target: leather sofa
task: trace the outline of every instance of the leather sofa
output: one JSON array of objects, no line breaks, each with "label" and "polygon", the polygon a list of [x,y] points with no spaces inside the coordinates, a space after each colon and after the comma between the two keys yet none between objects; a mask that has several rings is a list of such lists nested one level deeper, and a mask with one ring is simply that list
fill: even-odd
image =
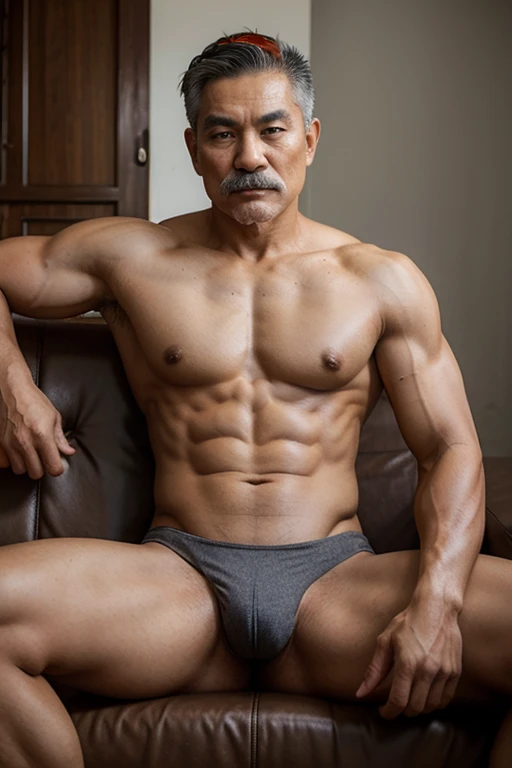
[{"label": "leather sofa", "polygon": [[[489,751],[505,710],[499,707],[477,706],[450,709],[415,718],[383,721],[376,707],[263,691],[178,695],[145,701],[121,701],[62,690],[58,691],[72,715],[82,743],[87,768],[146,768],[183,767],[283,768],[395,766],[469,768],[487,765]],[[130,392],[118,354],[108,328],[102,322],[66,321],[34,321],[14,316],[18,339],[35,381],[62,413],[64,430],[77,450],[58,479],[45,476],[38,482],[12,473],[10,469],[0,470],[0,545],[49,537],[77,536],[139,542],[150,525],[153,513],[152,486],[154,467],[144,419]],[[360,519],[376,552],[419,547],[412,511],[417,465],[401,436],[388,400],[384,394],[362,430],[357,466],[360,489]],[[487,524],[483,552],[512,559],[512,458],[486,458],[487,500]]]}]

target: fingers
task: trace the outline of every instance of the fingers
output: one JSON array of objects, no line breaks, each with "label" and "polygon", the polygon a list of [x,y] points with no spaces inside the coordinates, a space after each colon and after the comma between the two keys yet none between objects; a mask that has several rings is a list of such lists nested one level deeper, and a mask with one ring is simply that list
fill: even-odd
[{"label": "fingers", "polygon": [[14,473],[19,475],[23,474],[27,472],[27,468],[25,462],[21,453],[14,448],[11,447],[6,450],[11,468]]},{"label": "fingers", "polygon": [[451,646],[445,656],[440,668],[432,682],[431,688],[423,709],[424,713],[430,713],[435,710],[444,708],[453,700],[459,683],[462,672],[462,639],[459,633],[453,636]]},{"label": "fingers", "polygon": [[4,448],[0,445],[0,468],[5,468],[10,467],[10,461],[7,453]]},{"label": "fingers", "polygon": [[55,439],[48,439],[41,443],[39,450],[46,471],[53,476],[58,476],[64,472],[64,467],[59,450]]},{"label": "fingers", "polygon": [[388,699],[385,705],[379,708],[380,715],[386,719],[393,719],[404,711],[409,701],[414,674],[414,668],[406,662],[400,660],[395,666],[392,684]]},{"label": "fingers", "polygon": [[459,683],[460,677],[460,673],[453,673],[449,678],[446,684],[439,706],[441,709],[445,707],[452,701],[454,697]]},{"label": "fingers", "polygon": [[460,677],[460,671],[454,671],[449,668],[439,670],[433,661],[428,661],[419,668],[412,665],[408,669],[407,664],[397,665],[387,704],[380,708],[381,715],[387,719],[391,719],[402,713],[410,718],[423,713],[427,714],[447,706],[454,698]]},{"label": "fingers", "polygon": [[31,446],[26,443],[22,449],[18,450],[10,446],[5,452],[8,460],[7,466],[10,465],[13,472],[18,475],[28,473],[29,477],[34,480],[39,479],[43,476],[44,472],[43,466],[36,450]]},{"label": "fingers", "polygon": [[365,673],[362,683],[356,693],[356,697],[360,698],[367,695],[385,678],[392,666],[393,662],[393,649],[391,639],[389,635],[380,635],[377,639],[376,648],[372,659]]},{"label": "fingers", "polygon": [[409,700],[404,710],[405,715],[411,717],[418,715],[424,711],[428,702],[439,701],[443,692],[447,677],[438,671],[437,666],[427,662],[423,668],[417,672],[417,676],[413,683]]},{"label": "fingers", "polygon": [[61,452],[68,456],[73,455],[77,450],[69,444],[62,430],[61,423],[57,423],[52,431],[52,437],[47,437],[41,432],[36,437],[27,436],[22,438],[11,435],[5,446],[0,446],[0,468],[10,466],[14,473],[19,475],[27,473],[32,480],[40,479],[47,472],[53,476],[58,476],[64,472],[64,467],[61,456]]},{"label": "fingers", "polygon": [[67,455],[72,455],[76,450],[68,441],[64,433],[60,424],[57,424],[55,431],[55,437],[57,446],[61,452]]},{"label": "fingers", "polygon": [[450,676],[440,671],[434,680],[426,701],[423,711],[427,714],[432,712],[437,709],[441,708],[441,703],[445,697],[445,692],[447,684],[450,678]]},{"label": "fingers", "polygon": [[30,445],[25,445],[23,454],[21,458],[23,462],[24,468],[23,472],[28,472],[29,477],[32,479],[39,479],[44,475],[44,470],[39,456],[34,447]]}]

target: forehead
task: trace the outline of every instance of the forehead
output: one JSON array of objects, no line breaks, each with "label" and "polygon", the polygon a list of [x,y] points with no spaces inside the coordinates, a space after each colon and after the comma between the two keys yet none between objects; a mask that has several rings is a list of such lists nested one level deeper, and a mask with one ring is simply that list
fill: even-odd
[{"label": "forehead", "polygon": [[265,72],[243,75],[237,77],[223,78],[208,82],[202,93],[199,120],[200,124],[209,114],[222,114],[232,117],[238,121],[250,120],[283,108],[294,118],[302,119],[302,112],[293,99],[293,92],[289,79],[285,74]]}]

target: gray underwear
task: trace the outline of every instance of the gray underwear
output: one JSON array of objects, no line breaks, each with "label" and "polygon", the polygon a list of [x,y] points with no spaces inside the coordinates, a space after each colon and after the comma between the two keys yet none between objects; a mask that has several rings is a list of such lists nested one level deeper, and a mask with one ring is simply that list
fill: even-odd
[{"label": "gray underwear", "polygon": [[171,527],[159,526],[150,530],[141,543],[158,542],[175,551],[201,573],[212,585],[216,594],[227,639],[234,652],[245,659],[270,659],[278,655],[290,640],[293,632],[297,610],[302,596],[310,585],[333,567],[361,551],[374,552],[366,537],[358,532],[346,532],[321,539],[286,545],[249,545],[215,541],[187,533]]}]

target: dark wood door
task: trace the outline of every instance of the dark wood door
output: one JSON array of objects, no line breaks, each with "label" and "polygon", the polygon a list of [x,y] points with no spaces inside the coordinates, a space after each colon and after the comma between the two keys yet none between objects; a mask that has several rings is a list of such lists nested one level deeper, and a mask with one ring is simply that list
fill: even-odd
[{"label": "dark wood door", "polygon": [[53,234],[73,222],[94,217],[117,215],[148,217],[149,0],[0,0],[2,19],[2,72],[0,180],[0,208],[2,237],[26,234]]}]

